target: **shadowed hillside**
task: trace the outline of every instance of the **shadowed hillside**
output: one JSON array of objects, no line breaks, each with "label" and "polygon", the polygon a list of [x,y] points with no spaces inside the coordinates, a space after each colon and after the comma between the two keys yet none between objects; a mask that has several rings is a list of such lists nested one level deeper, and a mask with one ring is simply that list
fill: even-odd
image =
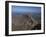
[{"label": "shadowed hillside", "polygon": [[33,17],[36,15],[31,15],[31,13],[27,13],[29,14],[17,15],[13,15],[12,18],[12,31],[21,30],[36,30],[41,29],[41,23],[39,23],[41,20],[41,18],[39,22],[37,21],[39,20],[38,15],[37,17],[38,19],[36,21],[36,17]]}]

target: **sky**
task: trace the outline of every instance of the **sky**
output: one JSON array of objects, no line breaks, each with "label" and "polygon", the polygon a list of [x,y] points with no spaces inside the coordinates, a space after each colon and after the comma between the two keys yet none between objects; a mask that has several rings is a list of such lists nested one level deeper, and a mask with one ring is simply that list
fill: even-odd
[{"label": "sky", "polygon": [[34,13],[35,11],[37,13],[41,12],[41,7],[37,7],[31,6],[17,6],[13,5],[12,8],[12,12],[23,13],[30,12]]}]

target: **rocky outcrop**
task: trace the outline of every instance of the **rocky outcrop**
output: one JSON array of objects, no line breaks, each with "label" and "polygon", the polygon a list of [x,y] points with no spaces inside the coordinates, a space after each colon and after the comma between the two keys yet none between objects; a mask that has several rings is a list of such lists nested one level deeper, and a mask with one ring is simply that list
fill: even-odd
[{"label": "rocky outcrop", "polygon": [[12,17],[12,31],[21,30],[31,30],[39,23],[37,21],[32,18],[31,14],[27,14],[25,15],[21,15],[17,16],[19,15],[13,16]]}]

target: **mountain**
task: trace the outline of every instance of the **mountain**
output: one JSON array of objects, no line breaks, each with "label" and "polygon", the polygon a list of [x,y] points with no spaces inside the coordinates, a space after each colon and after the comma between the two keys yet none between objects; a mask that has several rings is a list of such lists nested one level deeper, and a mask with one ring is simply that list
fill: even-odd
[{"label": "mountain", "polygon": [[[42,21],[40,19],[40,15],[42,14],[38,13],[40,14],[36,13],[13,13],[12,16],[12,31],[21,30],[31,30],[35,28],[35,26],[40,25],[41,25],[41,22],[40,24],[38,20]],[[36,19],[37,19],[37,20],[36,21]],[[37,28],[37,27],[36,26],[36,28]]]}]

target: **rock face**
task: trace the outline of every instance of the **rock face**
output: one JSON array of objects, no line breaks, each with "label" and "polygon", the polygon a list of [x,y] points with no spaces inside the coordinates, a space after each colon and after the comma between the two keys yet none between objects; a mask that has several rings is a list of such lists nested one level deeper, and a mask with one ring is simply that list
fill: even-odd
[{"label": "rock face", "polygon": [[12,17],[12,31],[21,30],[31,30],[39,23],[37,21],[32,18],[31,14],[27,14],[29,15],[21,15],[17,16],[19,15],[13,16]]}]

